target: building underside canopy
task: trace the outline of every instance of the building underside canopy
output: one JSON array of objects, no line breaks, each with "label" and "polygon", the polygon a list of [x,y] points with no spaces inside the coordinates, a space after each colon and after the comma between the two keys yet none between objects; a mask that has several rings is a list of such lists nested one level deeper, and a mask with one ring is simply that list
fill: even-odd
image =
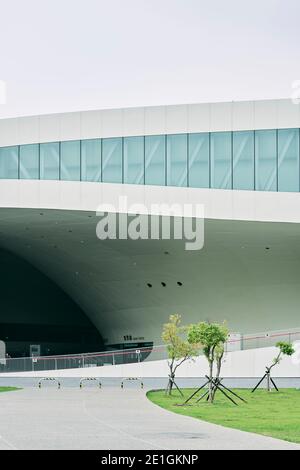
[{"label": "building underside canopy", "polygon": [[[89,327],[92,323],[99,332],[98,345],[101,350],[101,337],[106,345],[141,344],[149,342],[160,343],[161,326],[172,313],[180,313],[185,323],[203,320],[216,321],[227,321],[231,331],[245,333],[299,327],[300,279],[300,224],[219,220],[205,219],[204,228],[205,237],[203,250],[195,251],[186,251],[183,240],[99,240],[96,235],[96,228],[99,218],[94,212],[32,209],[0,209],[0,245],[2,262],[17,259],[15,267],[29,263],[25,271],[30,278],[25,280],[33,298],[41,288],[37,281],[36,270],[51,281],[52,297],[55,289],[59,291],[56,310],[43,307],[43,302],[52,304],[47,295],[40,297],[40,311],[37,319],[34,312],[24,309],[16,317],[7,294],[0,310],[0,325],[9,323],[53,325],[57,323],[58,311],[65,311],[64,326],[74,332],[80,326]],[[24,279],[11,273],[9,278],[14,285],[9,291],[11,297],[24,295]]]}]

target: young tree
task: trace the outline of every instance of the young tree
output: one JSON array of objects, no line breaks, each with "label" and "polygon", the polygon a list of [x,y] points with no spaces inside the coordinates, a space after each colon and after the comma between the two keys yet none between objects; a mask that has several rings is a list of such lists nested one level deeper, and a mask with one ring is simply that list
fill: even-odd
[{"label": "young tree", "polygon": [[271,366],[266,368],[269,373],[267,375],[267,389],[270,393],[271,389],[271,385],[270,381],[271,381],[270,377],[270,373],[273,367],[280,363],[284,355],[290,356],[294,354],[295,351],[293,347],[290,343],[282,342],[277,342],[276,347],[280,349],[279,350],[278,354],[273,360],[273,362]]},{"label": "young tree", "polygon": [[203,322],[190,326],[188,333],[188,342],[193,345],[196,345],[203,350],[204,355],[207,359],[209,366],[209,377],[210,381],[209,383],[208,398],[211,403],[213,403],[215,394],[215,388],[212,383],[213,377],[213,372],[214,362],[217,366],[217,377],[219,378],[220,374],[225,345],[229,335],[229,331],[226,324],[222,324]]},{"label": "young tree", "polygon": [[182,364],[193,356],[197,354],[197,348],[186,340],[186,335],[187,327],[181,326],[181,316],[177,314],[169,316],[169,322],[164,324],[163,328],[162,337],[163,342],[166,344],[168,355],[168,364],[170,371],[168,384],[166,390],[166,394],[171,395],[175,379],[176,371]]}]

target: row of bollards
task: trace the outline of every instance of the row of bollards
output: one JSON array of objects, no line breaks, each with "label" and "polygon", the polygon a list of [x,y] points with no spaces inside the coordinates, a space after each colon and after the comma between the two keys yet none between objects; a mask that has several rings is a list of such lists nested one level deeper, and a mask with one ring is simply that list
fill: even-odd
[{"label": "row of bollards", "polygon": [[59,380],[53,377],[47,377],[45,378],[41,378],[38,383],[38,388],[41,388],[42,386],[42,382],[45,381],[56,381],[58,386],[58,390],[59,389],[61,388],[61,384],[60,384]]},{"label": "row of bollards", "polygon": [[144,385],[141,379],[139,378],[133,377],[130,377],[122,379],[121,383],[121,387],[123,390],[124,386],[124,382],[127,381],[139,381],[141,386],[141,389],[143,389]]},{"label": "row of bollards", "polygon": [[[84,377],[86,378],[81,378],[79,384],[79,388],[82,389],[83,387],[84,382],[88,381],[92,381],[98,383],[98,388],[100,389],[102,388],[102,384],[100,380],[98,378],[94,377]],[[41,389],[42,387],[42,383],[45,381],[55,381],[57,384],[57,388],[60,389],[61,387],[61,383],[57,378],[53,377],[44,377],[39,380],[38,384],[38,388]],[[123,378],[120,385],[122,390],[124,387],[124,382],[129,381],[139,381],[142,389],[144,388],[144,385],[141,379],[136,377],[125,377],[127,378]]]}]

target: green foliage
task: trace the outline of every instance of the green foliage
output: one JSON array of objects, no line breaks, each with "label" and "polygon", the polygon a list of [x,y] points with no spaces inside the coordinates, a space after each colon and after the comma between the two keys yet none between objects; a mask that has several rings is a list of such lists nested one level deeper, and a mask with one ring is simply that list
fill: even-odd
[{"label": "green foliage", "polygon": [[175,377],[177,369],[187,360],[196,355],[197,351],[197,347],[187,341],[186,336],[187,328],[181,325],[181,316],[177,314],[173,315],[170,315],[168,323],[163,325],[162,340],[166,345],[169,359],[168,363],[170,372],[169,373],[169,381],[165,392],[167,395],[171,395],[174,384]]},{"label": "green foliage", "polygon": [[215,349],[215,358],[217,361],[223,358],[225,350],[225,343],[223,342],[217,345]]},{"label": "green foliage", "polygon": [[196,345],[203,350],[203,352],[209,361],[214,360],[217,354],[224,353],[224,345],[227,340],[229,335],[229,331],[225,323],[223,324],[202,322],[190,326],[188,333],[188,343]]},{"label": "green foliage", "polygon": [[272,368],[276,365],[280,363],[281,360],[283,355],[285,355],[289,356],[293,355],[295,351],[293,347],[290,343],[282,342],[278,342],[276,345],[277,348],[279,348],[279,352],[276,358],[273,359],[273,365],[270,367]]},{"label": "green foliage", "polygon": [[280,352],[284,355],[290,356],[294,354],[295,353],[295,349],[293,347],[290,343],[283,342],[279,342],[275,345],[280,349]]},{"label": "green foliage", "polygon": [[197,348],[193,345],[188,342],[185,337],[187,328],[181,325],[181,316],[177,314],[169,316],[169,322],[164,324],[163,328],[162,337],[163,342],[166,344],[169,359],[174,360],[178,360],[186,357],[190,357],[196,354]]},{"label": "green foliage", "polygon": [[220,376],[222,360],[224,353],[225,344],[228,339],[229,333],[228,327],[225,323],[221,324],[215,323],[201,322],[190,326],[188,332],[188,342],[202,349],[209,363],[209,375],[210,381],[208,387],[208,398],[210,403],[213,403],[215,397],[216,389],[212,384],[214,363],[217,368],[217,378]]},{"label": "green foliage", "polygon": [[5,386],[7,387],[0,387],[0,392],[7,392],[12,391],[21,390],[21,388],[13,387]]}]

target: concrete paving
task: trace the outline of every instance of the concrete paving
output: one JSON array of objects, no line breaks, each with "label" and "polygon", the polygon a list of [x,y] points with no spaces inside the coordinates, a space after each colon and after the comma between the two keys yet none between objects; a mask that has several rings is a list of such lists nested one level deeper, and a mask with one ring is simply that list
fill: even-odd
[{"label": "concrete paving", "polygon": [[41,389],[31,388],[12,392],[0,393],[0,449],[85,449],[108,450],[166,449],[170,450],[199,449],[300,449],[300,445],[293,444],[278,440],[253,434],[225,428],[166,411],[148,401],[143,390],[131,387],[123,390],[116,387],[109,387],[100,389],[88,387],[82,389],[72,388],[57,390],[53,385]]}]

